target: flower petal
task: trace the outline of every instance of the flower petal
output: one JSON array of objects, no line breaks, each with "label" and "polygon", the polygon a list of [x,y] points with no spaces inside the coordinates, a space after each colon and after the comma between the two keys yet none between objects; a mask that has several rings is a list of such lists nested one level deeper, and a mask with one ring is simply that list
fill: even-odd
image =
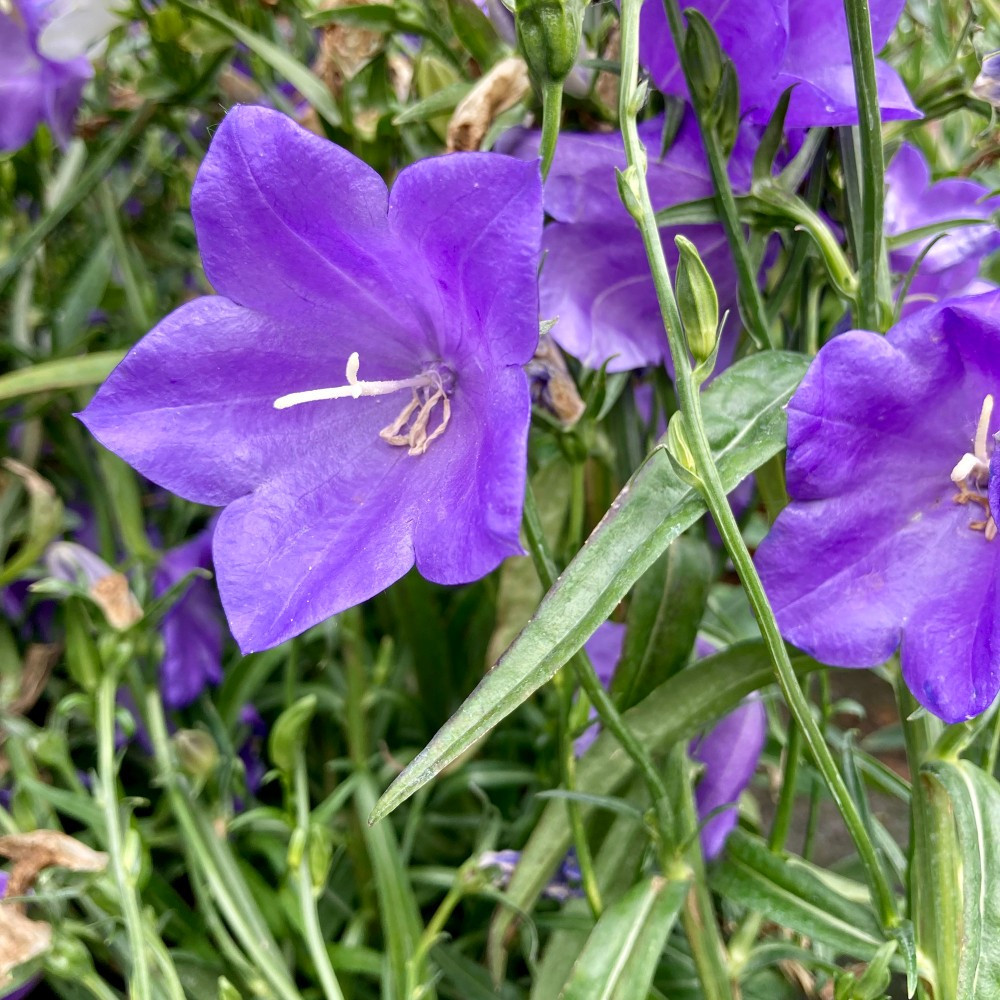
[{"label": "flower petal", "polygon": [[465,354],[481,355],[485,349],[497,364],[524,364],[531,358],[538,340],[537,261],[542,222],[541,182],[538,164],[492,153],[463,153],[421,160],[401,172],[390,193],[389,224],[399,244],[427,266],[428,280],[419,285],[435,292],[434,301],[423,300],[437,326],[438,342],[445,357],[458,358]]}]

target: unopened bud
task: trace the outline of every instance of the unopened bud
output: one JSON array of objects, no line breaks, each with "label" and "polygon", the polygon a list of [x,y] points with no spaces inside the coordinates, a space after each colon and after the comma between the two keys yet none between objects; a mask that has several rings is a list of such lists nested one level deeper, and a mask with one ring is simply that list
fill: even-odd
[{"label": "unopened bud", "polygon": [[674,413],[669,422],[667,432],[667,448],[670,454],[678,465],[692,475],[696,475],[696,465],[694,457],[687,440],[683,414],[679,411]]},{"label": "unopened bud", "polygon": [[722,82],[723,66],[725,58],[717,36],[709,21],[698,10],[688,9],[684,12],[687,20],[687,29],[684,40],[684,62],[689,78],[692,97],[701,104],[707,105],[711,104]]},{"label": "unopened bud", "polygon": [[172,738],[180,767],[188,774],[196,778],[207,778],[215,771],[219,760],[219,751],[213,738],[206,731],[195,729],[181,729]]},{"label": "unopened bud", "polygon": [[107,564],[100,556],[81,545],[72,542],[60,541],[51,544],[46,551],[44,561],[51,576],[84,587],[91,599],[100,608],[109,624],[119,631],[125,630],[141,619],[142,609],[129,587],[127,578]]},{"label": "unopened bud", "polygon": [[694,244],[683,236],[677,235],[674,240],[680,254],[676,275],[677,302],[689,350],[697,363],[701,364],[711,358],[715,350],[718,336],[719,314],[718,296],[711,278]]},{"label": "unopened bud", "polygon": [[616,168],[616,180],[620,198],[628,212],[638,221],[642,213],[640,193],[641,189],[641,179],[635,165],[630,165],[624,172]]},{"label": "unopened bud", "polygon": [[532,74],[540,83],[562,83],[574,68],[581,41],[585,0],[518,0],[515,12],[515,24],[519,47]]},{"label": "unopened bud", "polygon": [[738,137],[740,125],[740,99],[738,78],[733,63],[727,59],[724,64],[720,84],[713,101],[712,116],[719,141],[726,156],[730,156]]},{"label": "unopened bud", "polygon": [[1000,109],[1000,50],[987,54],[983,59],[981,69],[971,88],[971,93],[976,97],[990,104],[996,109]]}]

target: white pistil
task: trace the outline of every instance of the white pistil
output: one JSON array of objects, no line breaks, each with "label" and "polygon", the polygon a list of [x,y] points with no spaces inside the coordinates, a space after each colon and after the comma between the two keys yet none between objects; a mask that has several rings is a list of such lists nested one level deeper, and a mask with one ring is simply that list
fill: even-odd
[{"label": "white pistil", "polygon": [[346,398],[358,399],[363,396],[374,396],[385,395],[408,388],[416,389],[435,385],[435,377],[430,374],[422,374],[408,379],[377,381],[364,381],[357,378],[360,363],[359,354],[354,351],[347,360],[345,373],[347,385],[309,390],[286,394],[274,400],[273,405],[275,409],[285,409],[304,403],[316,401]]},{"label": "white pistil", "polygon": [[982,507],[986,514],[985,520],[970,521],[968,526],[971,530],[983,532],[987,541],[995,540],[999,530],[992,516],[988,498],[979,492],[988,485],[990,474],[990,456],[987,450],[994,400],[992,395],[987,395],[984,399],[973,443],[973,452],[964,454],[952,470],[951,479],[959,492],[954,498],[955,502],[963,505],[974,503]]}]

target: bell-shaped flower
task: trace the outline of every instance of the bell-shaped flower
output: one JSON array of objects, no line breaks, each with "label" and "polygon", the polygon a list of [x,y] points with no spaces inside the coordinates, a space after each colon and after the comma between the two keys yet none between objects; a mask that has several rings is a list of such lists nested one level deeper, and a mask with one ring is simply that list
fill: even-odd
[{"label": "bell-shaped flower", "polygon": [[886,336],[855,330],[834,338],[822,348],[788,406],[787,485],[791,500],[757,551],[756,561],[784,638],[824,662],[838,667],[874,667],[899,650],[903,677],[917,701],[948,723],[968,719],[987,709],[1000,689],[1000,543],[988,496],[997,489],[990,467],[999,420],[993,403],[1000,386],[1000,291],[928,305],[892,328]]},{"label": "bell-shaped flower", "polygon": [[[912,145],[903,144],[886,170],[885,229],[888,237],[905,238],[903,234],[914,232],[915,238],[892,248],[889,261],[894,272],[905,277],[916,264],[917,269],[909,286],[903,310],[904,315],[942,298],[988,290],[992,286],[978,277],[984,257],[1000,248],[1000,230],[992,217],[1000,213],[1000,197],[988,197],[989,188],[966,178],[949,178],[932,183],[929,166],[920,151]],[[945,234],[919,234],[914,231],[940,223],[952,224]],[[967,224],[972,220],[983,220],[982,224]]]},{"label": "bell-shaped flower", "polygon": [[[858,114],[847,25],[843,0],[694,0],[681,6],[698,10],[712,24],[724,53],[733,61],[739,81],[742,111],[755,123],[767,123],[783,91],[794,86],[785,125],[792,127],[857,124]],[[688,96],[662,3],[644,3],[640,23],[640,57],[661,92],[684,97]],[[898,73],[887,62],[876,60],[876,76],[883,120],[920,118],[920,112],[915,108]],[[870,9],[875,52],[885,46],[904,6],[904,0],[871,0]]]},{"label": "bell-shaped flower", "polygon": [[113,0],[12,0],[6,8],[0,6],[0,152],[16,150],[28,142],[39,124],[46,121],[58,142],[65,143],[71,136],[74,119],[84,86],[94,74],[86,52],[110,31],[119,19]]},{"label": "bell-shaped flower", "polygon": [[194,187],[191,206],[206,274],[219,294],[193,300],[169,315],[132,349],[80,417],[100,441],[150,479],[193,501],[225,507],[214,534],[213,555],[219,590],[233,632],[244,652],[269,647],[385,589],[413,566],[434,583],[457,584],[477,579],[517,552],[531,403],[524,370],[538,340],[537,269],[542,212],[538,165],[495,154],[459,154],[421,161],[400,172],[390,193],[377,173],[351,154],[266,108],[237,107],[217,130]]},{"label": "bell-shaped flower", "polygon": [[[641,235],[619,196],[615,171],[627,167],[621,133],[608,133],[562,133],[544,191],[545,212],[554,219],[544,230],[540,290],[541,316],[558,321],[550,333],[560,347],[594,370],[606,362],[611,373],[671,362],[663,322]],[[648,155],[648,181],[654,208],[659,210],[714,194],[695,118],[688,112],[667,152],[661,156],[663,118],[650,119],[639,127]],[[716,286],[721,312],[732,310],[723,331],[719,367],[731,357],[740,327],[736,314],[737,277],[724,231],[718,224],[662,228],[662,244],[671,270],[679,259],[673,236],[681,232],[695,244]],[[742,132],[729,164],[733,184],[739,191],[749,189],[753,148],[749,136]],[[504,136],[500,147],[517,156],[534,159],[539,149],[539,132],[516,129]]]},{"label": "bell-shaped flower", "polygon": [[[182,594],[164,616],[160,629],[164,645],[164,655],[160,670],[160,688],[165,705],[170,708],[182,708],[195,700],[207,684],[218,684],[222,678],[221,660],[224,637],[221,610],[214,584],[202,577],[193,577]],[[212,570],[212,527],[208,527],[184,543],[165,552],[153,578],[153,593],[159,597],[195,570]]]}]

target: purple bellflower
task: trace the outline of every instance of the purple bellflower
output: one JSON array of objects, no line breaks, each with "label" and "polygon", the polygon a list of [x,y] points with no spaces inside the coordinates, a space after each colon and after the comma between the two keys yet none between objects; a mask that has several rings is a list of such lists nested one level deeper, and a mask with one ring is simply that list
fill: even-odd
[{"label": "purple bellflower", "polygon": [[[689,753],[692,760],[704,766],[695,789],[695,801],[698,818],[703,821],[716,810],[720,810],[703,824],[700,836],[703,853],[707,859],[714,859],[722,852],[726,839],[738,820],[738,798],[754,776],[764,744],[766,732],[766,715],[760,699],[749,699],[691,743]],[[602,683],[609,686],[622,651],[625,635],[625,625],[605,621],[587,642],[585,648]],[[574,752],[580,757],[593,742],[600,728],[596,723],[577,739]],[[694,653],[699,658],[713,653],[715,647],[699,638]]]},{"label": "purple bellflower", "polygon": [[887,190],[885,204],[886,233],[891,237],[935,223],[973,219],[984,219],[983,225],[957,225],[941,238],[927,236],[893,249],[890,255],[892,270],[903,275],[907,274],[930,244],[909,287],[904,315],[942,298],[988,290],[991,286],[977,277],[984,256],[1000,248],[1000,230],[990,217],[1000,211],[1000,197],[986,198],[989,188],[974,181],[956,178],[931,183],[929,166],[917,148],[905,143],[896,154],[886,172]]},{"label": "purple bellflower", "polygon": [[213,554],[219,589],[233,633],[244,652],[270,647],[385,589],[413,566],[434,583],[459,584],[479,578],[520,549],[518,535],[524,487],[530,402],[525,372],[538,338],[536,273],[542,214],[538,165],[495,154],[458,154],[421,161],[401,171],[390,193],[377,173],[352,155],[269,109],[237,106],[220,125],[193,188],[192,209],[206,274],[219,295],[197,298],[170,314],[127,355],[80,417],[99,440],[152,480],[195,502],[226,506],[215,531]]},{"label": "purple bellflower", "polygon": [[[224,637],[219,601],[213,583],[199,576],[190,581],[181,597],[165,615],[160,629],[164,644],[164,656],[160,671],[160,686],[165,705],[170,708],[181,708],[190,704],[208,684],[218,684],[222,678],[221,660]],[[161,596],[195,569],[212,569],[212,541],[213,527],[208,527],[183,544],[165,553],[154,575],[153,582],[154,596]]]},{"label": "purple bellflower", "polygon": [[107,0],[13,0],[6,10],[0,10],[0,152],[14,151],[27,143],[40,123],[47,122],[58,142],[65,143],[71,138],[75,115],[85,84],[93,75],[91,64],[84,54],[91,45],[105,35],[118,20]]},{"label": "purple bellflower", "polygon": [[[698,9],[714,27],[723,51],[732,59],[739,81],[742,110],[754,124],[768,122],[783,91],[794,86],[786,119],[787,127],[803,127],[857,124],[858,115],[847,25],[842,0],[692,0],[682,6]],[[661,92],[684,97],[688,96],[662,3],[645,3],[642,9],[640,27],[640,56]],[[920,117],[895,69],[879,59],[875,66],[882,120],[911,119]],[[903,8],[904,0],[874,0],[870,3],[874,47],[877,52],[885,46]]]},{"label": "purple bellflower", "polygon": [[[617,133],[561,134],[544,193],[545,212],[555,220],[544,229],[540,295],[542,317],[559,319],[550,334],[560,347],[594,370],[607,361],[610,373],[670,362],[668,344],[642,240],[634,221],[620,201],[614,168],[626,169],[622,137]],[[642,123],[639,132],[649,154],[648,179],[654,207],[658,210],[714,193],[695,120],[688,112],[669,151],[661,158],[662,117]],[[719,368],[733,355],[739,325],[735,315],[737,277],[723,229],[718,224],[661,229],[668,265],[675,268],[678,256],[673,237],[680,231],[695,243],[716,285],[721,311],[733,310],[724,329]],[[750,184],[752,153],[748,137],[742,134],[731,159],[730,170],[736,190],[746,190]],[[501,147],[519,157],[535,158],[539,145],[539,132],[516,129],[505,135]]]},{"label": "purple bellflower", "polygon": [[987,709],[1000,689],[1000,543],[997,536],[997,469],[989,470],[999,422],[992,403],[1000,383],[1000,291],[928,305],[892,328],[886,336],[855,330],[836,337],[822,348],[788,406],[787,484],[791,500],[757,551],[756,561],[785,638],[826,663],[841,667],[872,667],[884,662],[899,647],[903,676],[917,701],[948,723],[968,719]]}]

